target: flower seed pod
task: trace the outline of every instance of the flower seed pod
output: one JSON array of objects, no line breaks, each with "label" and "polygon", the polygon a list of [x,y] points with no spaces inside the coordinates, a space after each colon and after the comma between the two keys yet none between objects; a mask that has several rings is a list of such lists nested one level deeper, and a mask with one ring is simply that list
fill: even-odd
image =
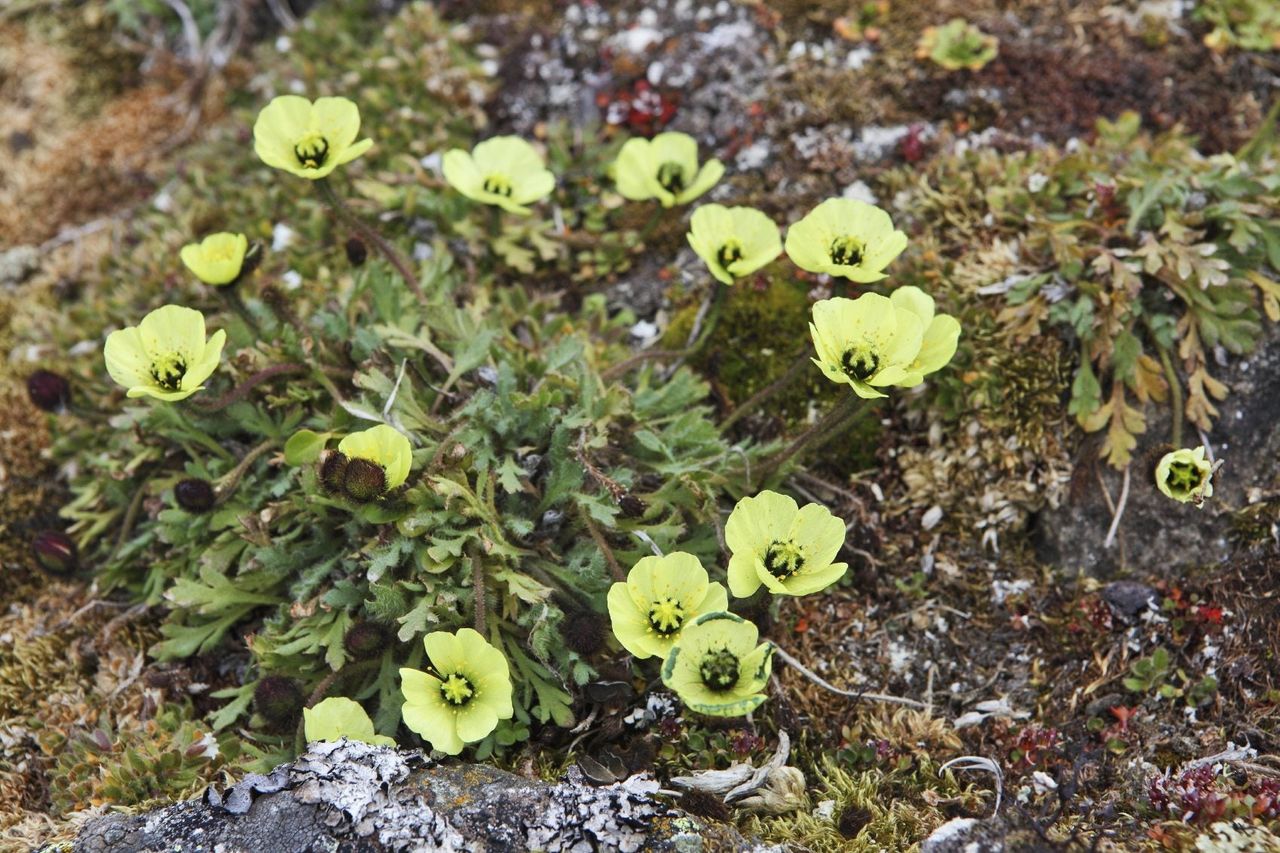
[{"label": "flower seed pod", "polygon": [[350,237],[345,244],[345,250],[348,261],[354,267],[359,267],[363,265],[367,259],[368,255],[368,251],[364,242],[357,237]]},{"label": "flower seed pod", "polygon": [[207,480],[196,478],[188,478],[178,482],[174,487],[174,496],[177,503],[183,510],[195,514],[202,514],[212,509],[215,503],[216,495],[212,486]]},{"label": "flower seed pod", "polygon": [[47,530],[37,534],[31,542],[32,553],[39,566],[48,573],[57,577],[66,577],[72,575],[78,567],[78,550],[72,538],[61,531]]},{"label": "flower seed pod", "polygon": [[365,621],[361,621],[354,624],[347,632],[344,637],[344,646],[349,655],[355,660],[365,660],[377,657],[390,645],[392,637],[388,628],[380,623]]},{"label": "flower seed pod", "polygon": [[319,480],[323,488],[329,493],[333,494],[342,493],[345,473],[349,460],[343,453],[336,451],[330,451],[325,454],[319,469]]},{"label": "flower seed pod", "polygon": [[381,466],[366,459],[354,458],[348,460],[343,476],[343,492],[351,499],[357,502],[368,502],[381,496],[386,490],[386,472]]},{"label": "flower seed pod", "polygon": [[27,390],[32,403],[38,408],[47,412],[60,412],[70,400],[70,386],[66,379],[60,375],[46,370],[37,370],[27,378]]},{"label": "flower seed pod", "polygon": [[296,719],[302,709],[305,700],[301,688],[295,679],[284,676],[273,675],[261,678],[254,690],[254,709],[267,721],[274,726],[286,726]]}]

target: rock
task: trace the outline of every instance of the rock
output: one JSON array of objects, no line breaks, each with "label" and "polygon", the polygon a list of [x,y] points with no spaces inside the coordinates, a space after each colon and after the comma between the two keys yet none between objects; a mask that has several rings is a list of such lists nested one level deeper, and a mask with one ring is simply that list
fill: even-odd
[{"label": "rock", "polygon": [[[1225,462],[1214,478],[1214,494],[1201,509],[1169,500],[1154,487],[1154,467],[1170,437],[1170,417],[1168,404],[1147,406],[1148,426],[1133,454],[1129,495],[1119,529],[1119,541],[1107,550],[1103,545],[1113,516],[1091,472],[1078,498],[1040,513],[1032,526],[1040,559],[1068,571],[1108,577],[1122,568],[1173,578],[1187,567],[1219,563],[1231,553],[1229,512],[1249,504],[1249,495],[1272,491],[1280,457],[1280,431],[1272,427],[1280,418],[1280,325],[1271,324],[1252,355],[1234,359],[1215,374],[1231,388],[1228,399],[1218,404],[1220,414],[1209,437],[1213,456]],[[1120,499],[1121,474],[1097,461],[1113,500]],[[1202,443],[1193,425],[1184,425],[1183,446],[1194,447]],[[1083,449],[1082,454],[1097,454],[1096,443]]]},{"label": "rock", "polygon": [[1057,844],[1044,838],[1031,826],[1016,826],[1004,818],[998,816],[987,819],[961,818],[954,819],[941,826],[925,839],[919,853],[1034,853],[1063,850],[1067,849],[1066,845]]},{"label": "rock", "polygon": [[39,267],[39,250],[33,246],[22,245],[14,247],[0,253],[0,288],[10,288],[20,284]]},{"label": "rock", "polygon": [[1155,590],[1147,585],[1136,581],[1122,580],[1109,583],[1101,593],[1103,599],[1110,607],[1115,615],[1128,621],[1136,620],[1144,611],[1158,609],[1160,600]]},{"label": "rock", "polygon": [[112,814],[88,822],[71,848],[78,853],[243,850],[301,853],[324,850],[555,851],[763,851],[772,849],[745,839],[735,829],[690,816],[657,797],[658,784],[641,776],[604,786],[589,786],[578,773],[556,783],[528,779],[485,765],[433,764],[421,754],[343,740],[312,743],[302,756],[267,775],[251,774],[225,791],[210,790],[202,797],[137,815]]}]

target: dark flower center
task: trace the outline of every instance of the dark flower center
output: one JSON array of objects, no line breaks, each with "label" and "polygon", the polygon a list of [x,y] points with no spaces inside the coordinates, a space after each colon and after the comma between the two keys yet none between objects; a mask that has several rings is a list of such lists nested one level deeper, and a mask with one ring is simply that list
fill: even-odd
[{"label": "dark flower center", "polygon": [[470,681],[461,674],[454,673],[443,679],[440,691],[442,697],[447,704],[456,707],[460,707],[468,703],[474,696],[474,689]]},{"label": "dark flower center", "polygon": [[666,162],[659,167],[657,175],[658,183],[669,192],[677,194],[685,188],[686,182],[683,166],[674,162]]},{"label": "dark flower center", "polygon": [[726,648],[708,651],[700,664],[699,673],[705,685],[710,689],[717,692],[722,692],[730,690],[737,684],[740,673],[740,666],[738,657]]},{"label": "dark flower center", "polygon": [[315,133],[310,133],[294,146],[294,152],[299,164],[305,168],[320,168],[327,160],[329,149],[329,144],[323,136]]},{"label": "dark flower center", "polygon": [[367,459],[353,458],[348,460],[343,473],[343,490],[349,498],[358,502],[370,501],[382,495],[386,490],[386,473],[383,467]]},{"label": "dark flower center", "polygon": [[1201,485],[1203,478],[1201,470],[1193,464],[1182,462],[1173,462],[1170,466],[1166,482],[1171,491],[1178,492],[1191,492]]},{"label": "dark flower center", "polygon": [[681,605],[675,600],[669,598],[652,604],[648,613],[648,620],[652,628],[662,636],[669,636],[679,631],[686,616]]},{"label": "dark flower center", "polygon": [[830,256],[833,263],[839,265],[859,265],[862,261],[865,247],[858,241],[851,237],[841,237],[834,240],[830,247]]},{"label": "dark flower center", "polygon": [[482,186],[484,191],[491,194],[509,197],[512,195],[512,189],[511,182],[506,177],[499,175],[491,175],[486,177]]},{"label": "dark flower center", "polygon": [[778,579],[784,579],[802,570],[805,564],[805,560],[802,550],[796,545],[789,541],[774,541],[767,550],[763,560],[766,570]]},{"label": "dark flower center", "polygon": [[744,255],[741,244],[735,240],[730,240],[720,247],[717,253],[717,260],[720,266],[728,272],[730,265],[742,259]]},{"label": "dark flower center", "polygon": [[841,358],[841,367],[846,374],[859,381],[864,381],[876,373],[879,365],[879,358],[876,353],[868,351],[851,349],[844,352]]},{"label": "dark flower center", "polygon": [[151,376],[157,387],[170,392],[180,390],[182,380],[187,369],[186,361],[180,356],[175,355],[157,359],[151,366]]}]

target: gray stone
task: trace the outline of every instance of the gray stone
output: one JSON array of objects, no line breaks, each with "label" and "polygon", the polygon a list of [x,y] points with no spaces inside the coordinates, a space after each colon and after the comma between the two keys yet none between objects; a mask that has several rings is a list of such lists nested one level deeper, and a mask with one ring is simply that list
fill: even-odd
[{"label": "gray stone", "polygon": [[137,815],[110,814],[87,823],[73,844],[75,853],[143,853],[150,851],[271,851],[275,853],[310,853],[314,851],[638,851],[762,851],[771,849],[747,840],[731,827],[713,824],[680,811],[657,796],[657,784],[640,776],[610,785],[589,785],[578,773],[558,782],[531,780],[485,765],[433,764],[420,753],[347,741],[312,743],[305,754],[265,776],[252,774],[227,790]]},{"label": "gray stone", "polygon": [[1110,607],[1115,615],[1129,621],[1136,619],[1145,611],[1159,608],[1159,598],[1155,589],[1143,583],[1127,580],[1110,582],[1101,593],[1103,599]]}]

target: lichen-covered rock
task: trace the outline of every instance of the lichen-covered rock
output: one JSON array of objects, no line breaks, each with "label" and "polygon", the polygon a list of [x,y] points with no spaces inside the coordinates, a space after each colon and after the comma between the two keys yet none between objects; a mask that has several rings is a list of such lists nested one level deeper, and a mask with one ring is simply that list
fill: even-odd
[{"label": "lichen-covered rock", "polygon": [[591,786],[578,776],[554,783],[531,780],[485,765],[435,765],[419,753],[345,741],[313,743],[295,762],[278,767],[269,775],[251,774],[225,791],[208,790],[205,796],[140,815],[110,815],[88,823],[74,843],[76,853],[171,851],[256,850],[284,853],[325,850],[558,851],[749,851],[770,849],[748,841],[732,828],[714,825],[685,814],[657,798],[657,783],[638,777],[607,786]]},{"label": "lichen-covered rock", "polygon": [[954,819],[939,827],[922,842],[921,853],[1007,853],[1027,853],[1031,851],[1054,851],[1067,848],[1044,837],[1031,827],[1017,826],[1001,817],[997,816],[988,819],[960,818]]}]

